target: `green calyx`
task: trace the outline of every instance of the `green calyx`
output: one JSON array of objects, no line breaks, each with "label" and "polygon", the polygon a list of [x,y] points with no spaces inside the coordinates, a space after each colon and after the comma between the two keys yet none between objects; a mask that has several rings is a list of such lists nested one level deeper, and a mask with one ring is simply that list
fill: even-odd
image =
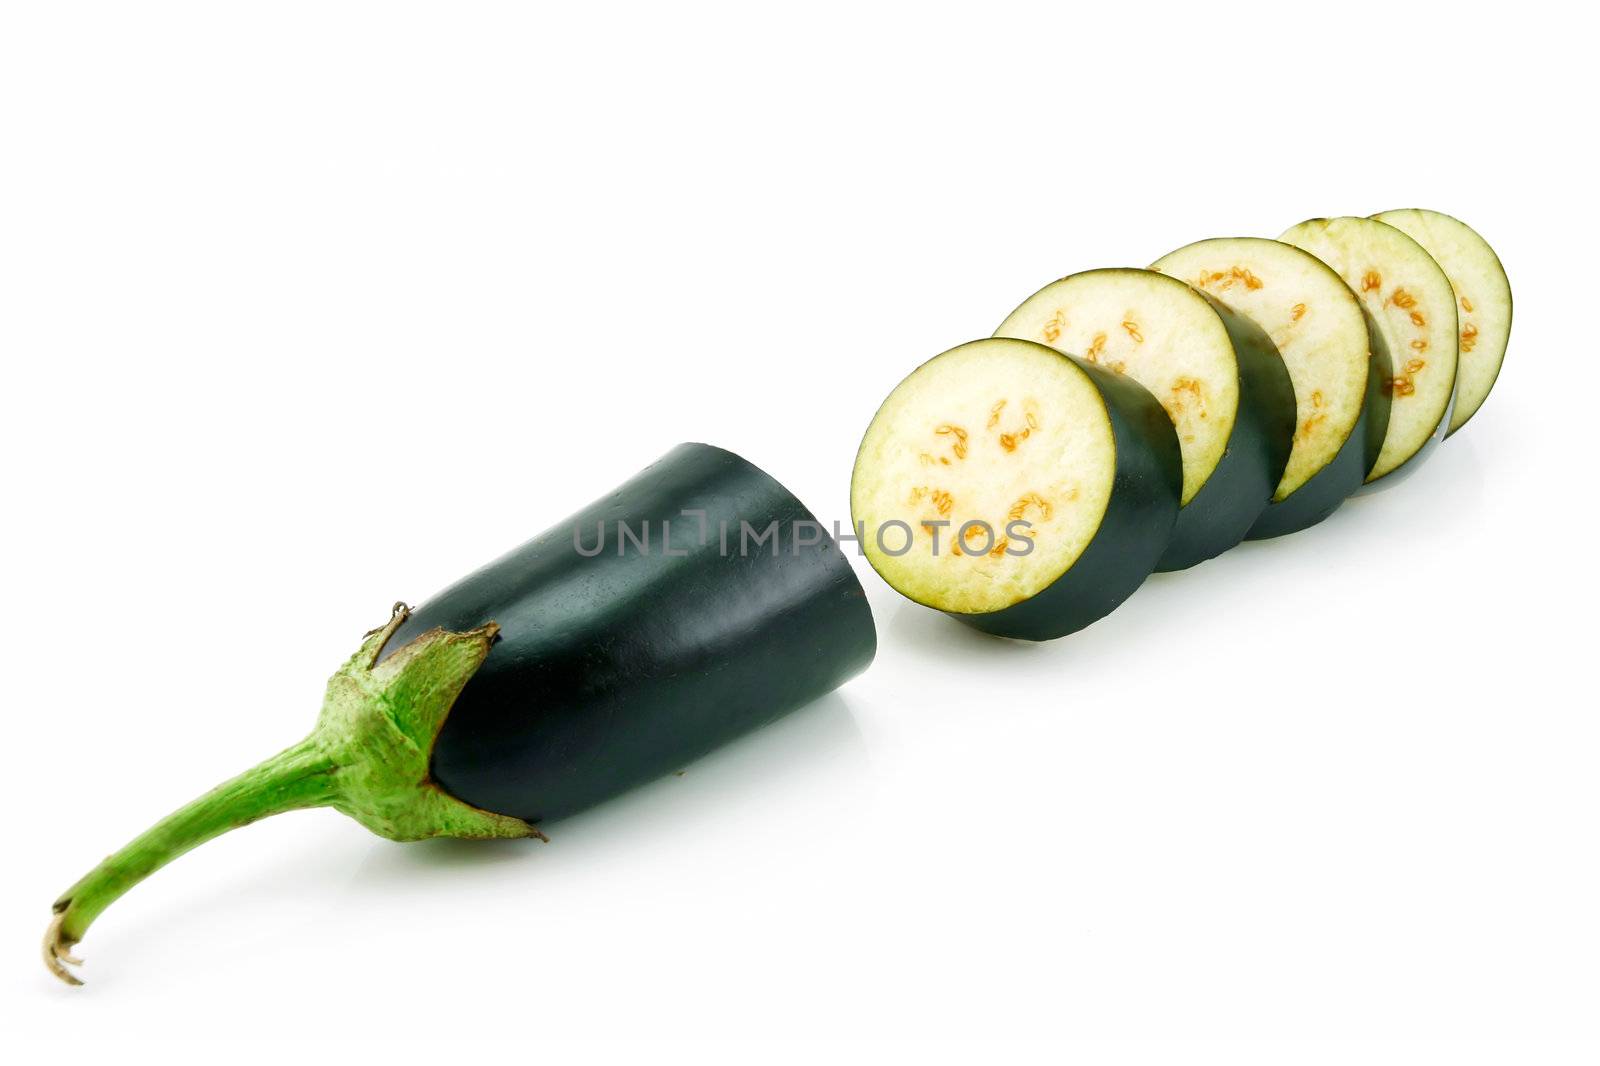
[{"label": "green calyx", "polygon": [[499,628],[493,622],[464,633],[450,633],[437,628],[422,634],[383,661],[377,661],[390,635],[408,615],[404,604],[398,604],[388,625],[369,634],[360,649],[330,680],[314,734],[335,756],[339,786],[328,803],[379,835],[400,842],[443,836],[477,839],[536,836],[537,832],[526,821],[473,808],[442,791],[428,776],[433,745],[457,696],[488,654]]},{"label": "green calyx", "polygon": [[388,624],[367,634],[359,650],[330,678],[317,725],[306,739],[218,787],[168,817],[97,866],[53,904],[54,916],[44,941],[44,959],[51,972],[71,985],[82,983],[64,964],[81,962],[69,952],[100,913],[126,891],[177,856],[225,832],[284,811],[324,806],[340,810],[379,835],[399,842],[444,837],[481,839],[543,836],[537,828],[521,820],[471,807],[441,790],[428,774],[433,745],[457,696],[487,656],[499,628],[492,622],[462,634],[430,629],[379,662],[384,646],[410,613],[404,604],[396,604]]}]

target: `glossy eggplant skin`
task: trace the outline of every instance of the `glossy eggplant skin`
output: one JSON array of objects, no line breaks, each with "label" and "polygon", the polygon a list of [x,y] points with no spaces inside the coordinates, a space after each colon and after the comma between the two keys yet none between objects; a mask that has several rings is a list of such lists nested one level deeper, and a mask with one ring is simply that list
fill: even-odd
[{"label": "glossy eggplant skin", "polygon": [[1182,460],[1175,426],[1153,395],[1135,381],[1077,357],[1062,355],[1081,369],[1100,392],[1111,427],[1116,456],[1112,490],[1105,513],[1091,541],[1069,569],[1036,595],[1002,610],[978,614],[947,613],[973,627],[995,635],[1034,641],[1053,639],[1079,631],[1108,614],[1135,592],[1151,573],[1166,547],[1178,514],[1182,485]]},{"label": "glossy eggplant skin", "polygon": [[1391,358],[1382,335],[1370,311],[1363,305],[1369,340],[1367,381],[1361,413],[1349,436],[1331,461],[1286,498],[1269,504],[1249,530],[1246,540],[1262,540],[1300,531],[1324,521],[1349,497],[1361,490],[1367,474],[1376,463],[1387,431],[1391,399],[1386,384],[1392,377]]},{"label": "glossy eggplant skin", "polygon": [[[768,474],[728,451],[702,444],[683,444],[582,512],[452,586],[419,607],[388,645],[392,649],[435,626],[460,632],[493,620],[501,637],[454,705],[431,754],[431,776],[447,793],[482,809],[544,824],[574,814],[666,773],[830,691],[868,666],[876,650],[876,634],[866,597],[844,553],[800,502]],[[777,537],[754,542],[776,521]],[[648,547],[634,542],[648,528]],[[619,535],[619,520],[633,537]]]},{"label": "glossy eggplant skin", "polygon": [[1161,573],[1184,569],[1214,557],[1242,542],[1268,505],[1286,467],[1296,426],[1295,397],[1291,378],[1279,352],[1268,335],[1252,321],[1230,309],[1208,293],[1201,293],[1222,319],[1236,354],[1239,370],[1239,405],[1225,454],[1201,488],[1179,512],[1170,543],[1156,568]]}]

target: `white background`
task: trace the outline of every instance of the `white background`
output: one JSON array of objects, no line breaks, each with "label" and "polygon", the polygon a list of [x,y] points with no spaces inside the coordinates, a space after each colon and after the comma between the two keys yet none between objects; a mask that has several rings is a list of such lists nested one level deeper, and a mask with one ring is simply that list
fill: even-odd
[{"label": "white background", "polygon": [[[278,1039],[331,1055],[341,1040],[441,1042],[440,1055],[503,1039],[531,1062],[574,1040],[687,1042],[694,1056],[817,1058],[805,1041],[914,1044],[971,1059],[1013,1040],[1135,1062],[1576,1061],[1600,1030],[1600,728],[1594,711],[1593,154],[1580,96],[1596,89],[1580,30],[1531,4],[1328,6],[1238,3],[1215,8],[530,5],[8,5],[0,31],[0,317],[6,855],[0,886],[0,1039],[67,1053],[99,1038],[217,1062]],[[36,959],[50,901],[87,868],[164,813],[309,729],[327,675],[398,596],[417,601],[600,495],[682,439],[721,443],[773,472],[825,519],[846,519],[850,461],[875,405],[913,365],[992,327],[1040,284],[1080,268],[1137,264],[1206,235],[1274,234],[1303,218],[1417,205],[1457,213],[1493,241],[1510,271],[1518,308],[1506,372],[1480,416],[1403,487],[1352,503],[1319,528],[1152,581],[1109,620],[1048,647],[997,642],[900,600],[857,559],[881,629],[877,664],[835,695],[667,780],[552,829],[552,843],[390,845],[331,812],[294,813],[185,856],[110,910],[84,942],[86,989],[60,987]]]}]

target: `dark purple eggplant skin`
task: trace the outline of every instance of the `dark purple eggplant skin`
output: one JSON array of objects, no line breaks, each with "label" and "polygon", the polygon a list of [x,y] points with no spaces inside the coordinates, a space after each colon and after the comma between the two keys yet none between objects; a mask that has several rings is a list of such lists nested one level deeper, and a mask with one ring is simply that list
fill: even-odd
[{"label": "dark purple eggplant skin", "polygon": [[1241,543],[1267,509],[1288,462],[1296,426],[1295,393],[1286,365],[1271,338],[1253,321],[1231,309],[1207,292],[1200,293],[1222,319],[1236,353],[1239,370],[1239,405],[1224,455],[1200,490],[1180,509],[1170,544],[1156,568],[1159,573],[1183,570],[1208,560]]},{"label": "dark purple eggplant skin", "polygon": [[1392,360],[1382,335],[1370,311],[1363,305],[1369,340],[1367,381],[1361,413],[1347,440],[1332,460],[1283,501],[1269,504],[1247,534],[1246,540],[1264,540],[1304,530],[1330,517],[1347,498],[1361,490],[1366,476],[1376,463],[1387,429],[1391,405],[1387,384],[1392,378]]},{"label": "dark purple eggplant skin", "polygon": [[[392,650],[435,626],[458,632],[497,622],[501,636],[453,706],[432,752],[431,775],[438,786],[470,805],[546,825],[683,767],[700,756],[833,690],[869,665],[876,651],[875,628],[866,597],[842,549],[793,495],[768,474],[731,452],[706,444],[683,444],[596,503],[440,593],[416,609],[387,645]],[[616,535],[619,520],[636,533],[649,526],[648,550]],[[589,558],[597,543],[597,527],[605,528],[603,550]],[[775,521],[777,538],[753,543]],[[741,521],[753,531],[742,541]]]}]

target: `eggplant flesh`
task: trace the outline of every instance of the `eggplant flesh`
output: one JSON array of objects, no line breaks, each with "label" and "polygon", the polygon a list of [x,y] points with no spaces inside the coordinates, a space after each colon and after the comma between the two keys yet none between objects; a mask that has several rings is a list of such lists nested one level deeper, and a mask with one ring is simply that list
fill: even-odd
[{"label": "eggplant flesh", "polygon": [[666,773],[830,691],[868,666],[876,649],[875,629],[865,595],[839,545],[794,496],[763,471],[728,451],[702,444],[682,444],[605,498],[435,596],[414,611],[389,644],[391,650],[436,626],[453,632],[497,622],[500,638],[457,699],[437,738],[431,761],[432,778],[445,791],[471,806],[543,825],[583,810]]},{"label": "eggplant flesh", "polygon": [[1456,299],[1458,322],[1459,369],[1456,401],[1446,436],[1454,434],[1481,408],[1496,381],[1506,353],[1512,321],[1512,293],[1504,268],[1490,245],[1471,227],[1448,215],[1423,209],[1385,211],[1371,217],[1399,229],[1419,243],[1439,264],[1449,280]]},{"label": "eggplant flesh", "polygon": [[1386,434],[1391,406],[1392,361],[1385,339],[1369,310],[1360,308],[1370,344],[1364,360],[1367,369],[1359,416],[1350,435],[1329,462],[1293,493],[1269,504],[1247,534],[1246,540],[1264,540],[1301,531],[1328,519],[1346,499],[1366,491],[1366,480],[1381,451]]},{"label": "eggplant flesh", "polygon": [[1105,369],[1068,356],[1084,371],[1101,395],[1112,434],[1115,457],[1110,498],[1093,536],[1074,567],[1036,596],[996,613],[961,616],[969,625],[995,635],[1032,640],[1050,639],[1076,632],[1107,615],[1133,594],[1163,558],[1180,513],[1177,501],[1181,491],[1181,456],[1175,431],[1164,410],[1142,386]]},{"label": "eggplant flesh", "polygon": [[1079,630],[1109,613],[1148,577],[1168,543],[1181,489],[1181,459],[1173,425],[1149,391],[1131,380],[1031,341],[994,337],[960,346],[931,360],[902,381],[883,403],[863,438],[852,479],[852,517],[864,530],[867,559],[900,594],[991,634],[1030,640],[1052,639]]},{"label": "eggplant flesh", "polygon": [[1290,228],[1278,239],[1308,251],[1332,267],[1361,300],[1392,363],[1391,375],[1384,387],[1390,398],[1390,412],[1382,447],[1361,492],[1392,486],[1418,469],[1444,437],[1451,420],[1457,384],[1458,344],[1455,296],[1445,272],[1420,244],[1396,228],[1370,218],[1350,217],[1312,219]]},{"label": "eggplant flesh", "polygon": [[1183,281],[1218,300],[1265,331],[1279,353],[1293,384],[1295,423],[1289,460],[1270,502],[1247,532],[1247,539],[1263,539],[1301,530],[1323,520],[1360,487],[1377,458],[1388,419],[1389,396],[1384,388],[1390,377],[1388,355],[1360,301],[1334,270],[1313,255],[1291,245],[1260,237],[1204,239],[1161,257],[1152,267]]},{"label": "eggplant flesh", "polygon": [[1288,461],[1294,429],[1294,395],[1289,376],[1269,338],[1252,323],[1176,279],[1152,270],[1114,268],[1085,271],[1051,283],[1022,303],[997,329],[996,336],[1031,339],[1129,377],[1152,393],[1173,421],[1180,443],[1183,466],[1182,506],[1157,571],[1187,569],[1240,543],[1269,502]]}]

